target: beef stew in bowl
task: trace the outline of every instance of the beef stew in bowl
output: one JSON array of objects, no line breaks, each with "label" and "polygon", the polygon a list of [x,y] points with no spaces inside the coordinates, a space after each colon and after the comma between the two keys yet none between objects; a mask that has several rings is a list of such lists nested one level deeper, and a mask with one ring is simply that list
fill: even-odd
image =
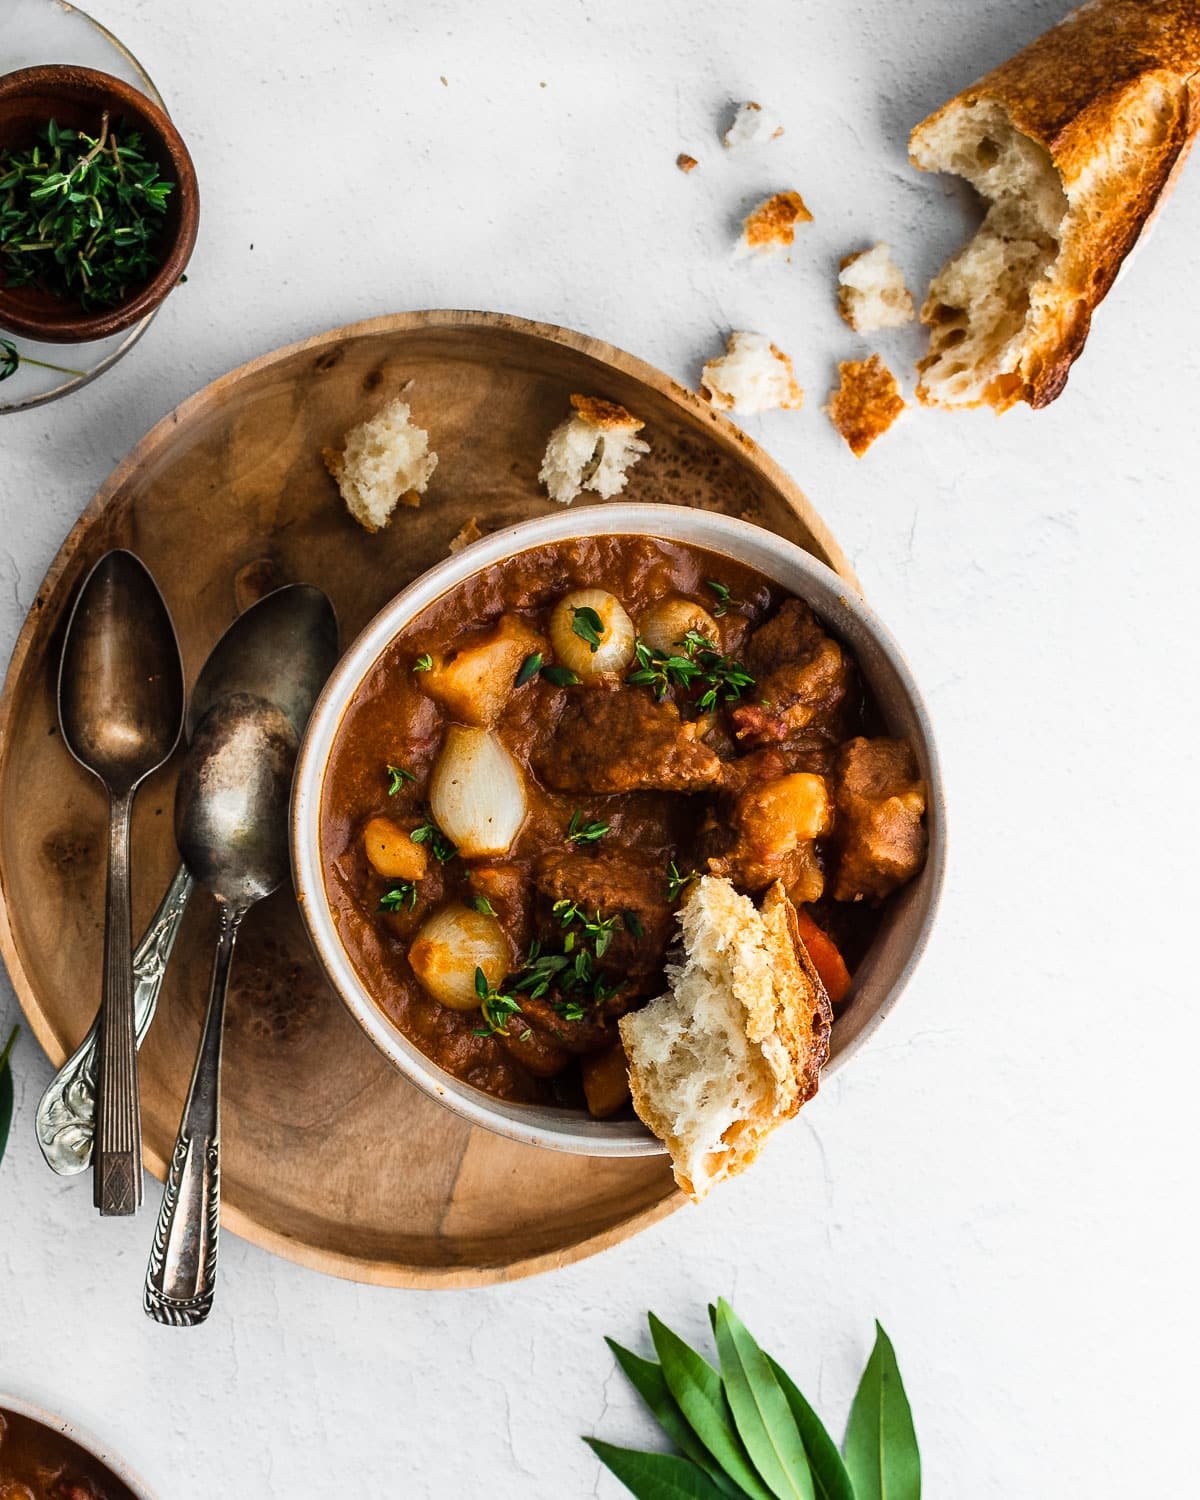
[{"label": "beef stew in bowl", "polygon": [[[317,715],[319,752],[306,743],[296,795],[300,899],[325,959],[331,928],[377,1018],[351,1003],[375,1038],[402,1036],[436,1065],[445,1074],[504,1103],[498,1117],[512,1122],[523,1105],[549,1116],[615,1117],[583,1135],[620,1128],[628,1106],[617,1018],[661,992],[678,904],[698,872],[721,874],[752,895],[781,881],[802,916],[802,936],[833,1000],[854,1009],[853,976],[884,926],[893,894],[923,869],[929,748],[895,733],[851,647],[806,601],[726,546],[729,534],[752,533],[777,552],[797,551],[742,524],[673,508],[622,506],[611,511],[670,515],[671,523],[646,532],[576,517],[531,523],[516,532],[565,533],[519,549],[493,537],[471,550],[496,556],[456,562],[457,579],[408,612],[354,676],[340,669]],[[940,845],[920,916],[927,927],[940,866]],[[436,1090],[460,1108],[464,1095],[447,1081]],[[673,535],[682,518],[708,542]],[[324,903],[329,927],[312,920]],[[344,996],[346,975],[330,966]]]}]

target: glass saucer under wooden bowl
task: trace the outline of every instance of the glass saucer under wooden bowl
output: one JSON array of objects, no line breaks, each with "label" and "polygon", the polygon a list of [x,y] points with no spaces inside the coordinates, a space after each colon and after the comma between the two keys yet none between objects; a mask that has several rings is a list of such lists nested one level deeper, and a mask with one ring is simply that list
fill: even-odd
[{"label": "glass saucer under wooden bowl", "polygon": [[[578,391],[620,402],[644,421],[650,452],[633,468],[623,499],[694,506],[752,520],[806,549],[859,588],[843,553],[794,482],[735,425],[655,368],[591,337],[499,314],[441,311],[378,317],[272,352],[215,381],[158,424],[109,478],[66,540],[41,587],[15,649],[0,705],[0,948],[34,1033],[57,1067],[82,1038],[96,1011],[102,950],[105,808],[98,784],[68,756],[57,736],[53,686],[63,621],[81,576],[110,547],[131,547],[156,575],[176,624],[190,682],[237,608],[239,579],[312,582],[334,600],[345,645],[404,586],[440,559],[469,520],[485,531],[558,510],[536,478],[547,437]],[[682,1204],[665,1157],[591,1158],[538,1149],[469,1125],[404,1080],[368,1040],[324,977],[289,887],[254,908],[243,926],[227,1009],[223,1086],[223,1225],[271,1251],[333,1275],[393,1286],[470,1286],[505,1281],[579,1260],[654,1223]],[[215,931],[215,903],[194,900],[185,916],[140,1064],[146,1165],[162,1178],[195,1056]],[[320,452],[401,390],[440,459],[420,509],[399,508],[389,528],[371,535],[349,518]],[[134,923],[140,932],[177,868],[171,818],[177,756],[138,796],[133,829]]]},{"label": "glass saucer under wooden bowl", "polygon": [[[45,63],[76,64],[104,71],[136,87],[164,109],[164,101],[141,63],[109,30],[66,0],[2,0],[0,7],[0,75]],[[87,343],[70,345],[42,343],[0,328],[0,340],[14,347],[20,360],[14,372],[0,381],[0,415],[29,409],[71,394],[107,371],[138,342],[156,315],[152,312],[134,326],[106,338]],[[0,372],[12,361],[0,345]]]}]

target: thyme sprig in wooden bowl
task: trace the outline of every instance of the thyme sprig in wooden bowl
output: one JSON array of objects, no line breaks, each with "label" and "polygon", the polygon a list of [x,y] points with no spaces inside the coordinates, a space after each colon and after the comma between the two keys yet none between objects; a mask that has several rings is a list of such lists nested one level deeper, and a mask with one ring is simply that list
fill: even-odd
[{"label": "thyme sprig in wooden bowl", "polygon": [[0,78],[0,327],[46,342],[82,342],[102,338],[133,325],[153,310],[179,281],[194,244],[199,217],[195,173],[185,146],[164,112],[135,88],[110,75],[83,68],[50,66],[26,69]]}]

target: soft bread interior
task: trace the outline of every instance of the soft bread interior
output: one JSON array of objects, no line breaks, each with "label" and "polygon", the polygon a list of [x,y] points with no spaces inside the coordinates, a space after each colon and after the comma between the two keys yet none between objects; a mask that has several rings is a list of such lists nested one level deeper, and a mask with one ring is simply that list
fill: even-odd
[{"label": "soft bread interior", "polygon": [[931,404],[966,407],[992,401],[1017,380],[1027,329],[1047,291],[1068,208],[1059,173],[1043,148],[1013,127],[1002,105],[983,99],[937,115],[914,136],[914,158],[923,169],[949,172],[967,179],[988,202],[987,213],[975,237],[932,280],[921,318],[931,327],[930,350],[920,364],[919,399]]}]

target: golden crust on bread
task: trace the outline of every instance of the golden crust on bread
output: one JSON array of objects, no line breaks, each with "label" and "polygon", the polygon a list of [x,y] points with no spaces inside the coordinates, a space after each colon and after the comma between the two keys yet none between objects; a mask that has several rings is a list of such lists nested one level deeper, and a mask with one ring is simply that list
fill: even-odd
[{"label": "golden crust on bread", "polygon": [[865,361],[844,361],[839,364],[840,385],[830,396],[826,409],[834,425],[857,457],[861,458],[875,441],[889,429],[906,408],[896,378],[876,353]]},{"label": "golden crust on bread", "polygon": [[770,1133],[814,1094],[828,1053],[832,1013],[829,999],[799,939],[795,911],[780,883],[770,889],[759,911],[725,879],[705,875],[691,889],[679,914],[684,940],[684,961],[669,970],[669,992],[618,1023],[629,1063],[630,1094],[638,1116],[668,1147],[677,1182],[694,1200],[703,1197],[716,1183],[745,1169],[756,1156]]},{"label": "golden crust on bread", "polygon": [[791,1117],[818,1092],[820,1071],[828,1060],[833,1014],[830,999],[801,939],[796,909],[779,881],[769,889],[760,909],[768,931],[777,991],[777,1029],[788,1051],[792,1089],[788,1113]]},{"label": "golden crust on bread", "polygon": [[[1012,316],[981,345],[963,298],[945,294],[963,288],[966,278],[952,274],[971,246],[942,269],[932,286],[921,317],[932,329],[929,355],[922,361],[918,398],[928,405],[1009,407],[1020,400],[1042,408],[1059,396],[1088,336],[1092,315],[1172,185],[1200,124],[1200,7],[1195,0],[1092,0],[918,125],[909,140],[911,160],[922,170],[951,170],[968,177],[1007,219],[1007,228],[994,241],[1026,246],[1010,263]],[[1004,206],[989,181],[996,151],[1022,152],[1030,174],[1042,164],[1047,181],[1038,192],[1057,188],[1062,198],[1057,225],[1044,214],[1027,215],[1019,234],[1014,232],[1017,194]],[[978,122],[973,150],[969,148],[973,121]]]},{"label": "golden crust on bread", "polygon": [[592,426],[602,430],[618,430],[637,432],[643,428],[644,422],[634,416],[620,404],[596,397],[576,393],[570,396],[570,403],[575,412]]},{"label": "golden crust on bread", "polygon": [[747,215],[743,223],[740,248],[744,253],[759,254],[770,253],[793,246],[796,226],[813,220],[799,192],[789,190],[776,193],[759,204]]}]

